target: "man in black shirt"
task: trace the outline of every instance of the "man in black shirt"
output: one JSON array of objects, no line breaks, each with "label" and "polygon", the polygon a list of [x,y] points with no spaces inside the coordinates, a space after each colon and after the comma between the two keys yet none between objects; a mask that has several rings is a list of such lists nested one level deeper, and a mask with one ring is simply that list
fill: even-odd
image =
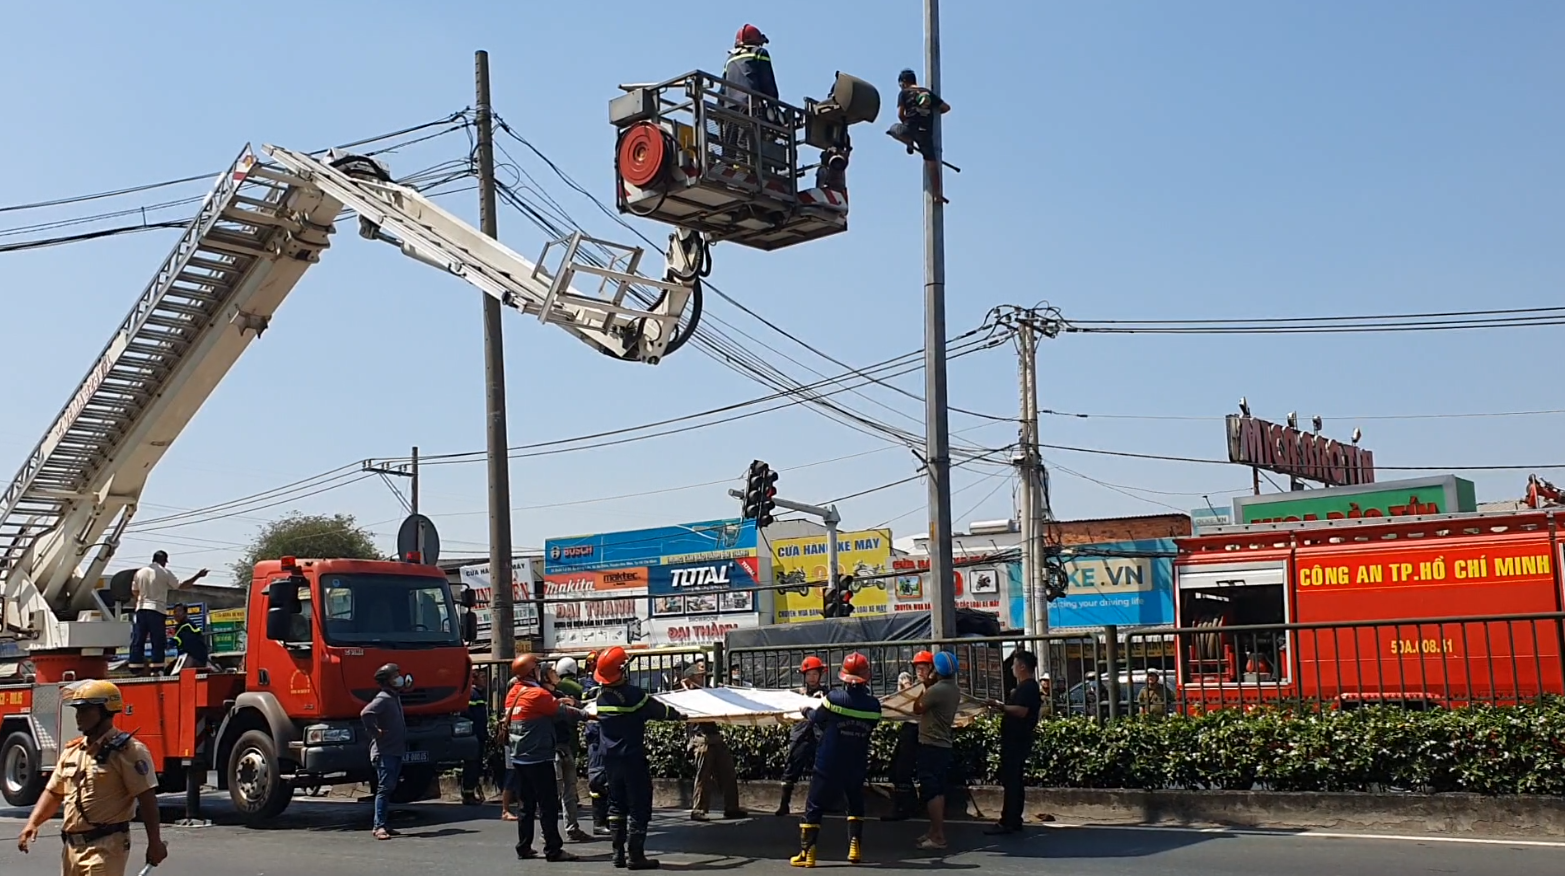
[{"label": "man in black shirt", "polygon": [[1037,656],[1025,650],[1017,649],[1012,656],[1011,671],[1017,682],[1003,706],[1001,721],[1001,739],[1000,778],[1004,794],[1003,808],[998,824],[986,830],[986,834],[997,835],[1019,832],[1023,829],[1024,773],[1027,757],[1031,750],[1041,705],[1041,692],[1036,678]]},{"label": "man in black shirt", "polygon": [[176,647],[176,653],[188,656],[187,665],[202,671],[206,670],[210,659],[208,645],[201,630],[190,621],[188,606],[176,603],[172,608],[176,629],[169,641]]}]

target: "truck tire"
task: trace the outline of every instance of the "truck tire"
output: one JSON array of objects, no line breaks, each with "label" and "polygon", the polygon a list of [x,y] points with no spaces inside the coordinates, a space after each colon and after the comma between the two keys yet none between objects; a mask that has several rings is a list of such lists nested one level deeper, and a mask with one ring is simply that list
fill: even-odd
[{"label": "truck tire", "polygon": [[282,780],[281,766],[273,739],[266,730],[250,730],[241,735],[234,745],[227,765],[229,790],[232,802],[248,826],[257,826],[280,814],[291,802],[293,788]]},{"label": "truck tire", "polygon": [[45,785],[46,777],[43,771],[40,753],[30,734],[25,731],[17,731],[8,735],[0,745],[0,794],[8,804],[21,808],[32,807],[39,798]]}]

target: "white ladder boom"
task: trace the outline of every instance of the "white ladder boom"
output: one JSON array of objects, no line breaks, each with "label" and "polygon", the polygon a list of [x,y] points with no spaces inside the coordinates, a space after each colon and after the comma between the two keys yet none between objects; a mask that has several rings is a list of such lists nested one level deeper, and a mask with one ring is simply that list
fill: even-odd
[{"label": "white ladder boom", "polygon": [[[151,470],[254,338],[264,332],[277,308],[327,247],[344,206],[359,215],[362,236],[393,243],[410,256],[460,277],[501,302],[564,329],[600,351],[620,359],[655,364],[679,345],[679,322],[696,293],[696,272],[689,270],[689,242],[670,242],[671,276],[679,271],[689,282],[658,281],[638,274],[643,251],[576,234],[548,244],[535,264],[446,212],[414,189],[339,169],[301,152],[264,146],[277,165],[261,164],[248,145],[203,202],[199,212],[76,391],[0,498],[0,636],[30,639],[34,649],[115,648],[128,643],[130,625],[116,620],[94,588],[132,517]],[[579,259],[583,244],[596,244],[609,253],[607,268]],[[599,277],[598,297],[582,294],[571,286],[578,273]],[[632,290],[656,300],[650,311],[624,304]],[[552,254],[559,254],[556,269],[545,268]]]},{"label": "white ladder boom", "polygon": [[[294,174],[274,177],[296,186],[316,186],[360,215],[362,236],[396,245],[407,255],[462,278],[508,306],[558,326],[610,356],[656,365],[668,350],[693,293],[692,284],[657,280],[638,274],[643,250],[577,234],[547,243],[537,263],[528,260],[449,213],[413,188],[351,174],[306,154],[267,144],[264,152]],[[594,243],[611,253],[607,267],[599,267],[577,258],[583,243]],[[640,310],[625,304],[631,288],[657,296],[653,310]],[[585,295],[571,287],[577,273],[598,276],[598,295]],[[546,266],[555,252],[559,253],[558,266],[552,270]]]}]

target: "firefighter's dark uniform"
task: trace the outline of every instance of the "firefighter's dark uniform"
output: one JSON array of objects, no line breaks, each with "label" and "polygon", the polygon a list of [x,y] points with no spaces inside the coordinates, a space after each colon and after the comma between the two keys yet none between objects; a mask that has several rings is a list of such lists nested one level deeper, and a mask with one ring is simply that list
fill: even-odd
[{"label": "firefighter's dark uniform", "polygon": [[606,774],[600,740],[600,729],[597,722],[587,722],[585,730],[588,784],[592,811],[594,833],[600,833],[609,831],[609,800]]},{"label": "firefighter's dark uniform", "polygon": [[210,661],[209,647],[201,630],[187,619],[177,627],[169,641],[175,648],[177,654],[189,656],[188,666],[198,669],[204,669]]},{"label": "firefighter's dark uniform", "polygon": [[488,748],[489,718],[489,697],[487,688],[474,685],[470,687],[470,693],[466,716],[472,722],[473,731],[479,742],[477,758],[464,762],[462,770],[462,790],[465,799],[477,800],[481,799],[481,783],[485,754]]},{"label": "firefighter's dark uniform", "polygon": [[801,830],[801,852],[790,861],[796,866],[814,867],[816,858],[816,843],[825,806],[841,795],[846,797],[850,841],[848,861],[859,861],[864,812],[864,788],[872,732],[881,719],[881,705],[864,684],[850,684],[843,688],[830,690],[820,706],[810,711],[808,723],[819,727],[821,732]]},{"label": "firefighter's dark uniform", "polygon": [[130,828],[138,795],[157,787],[158,781],[148,748],[125,732],[114,731],[97,752],[89,752],[83,736],[70,741],[61,753],[46,789],[63,799],[62,839],[64,846],[62,858],[62,876],[124,876],[131,848]]},{"label": "firefighter's dark uniform", "polygon": [[[724,69],[723,78],[773,99],[778,99],[779,93],[770,56],[768,51],[763,45],[736,45],[729,52]],[[729,92],[724,88],[725,96],[744,98],[744,93]],[[740,101],[748,105],[749,100]]]},{"label": "firefighter's dark uniform", "polygon": [[[799,780],[813,771],[820,734],[820,725],[810,721],[799,721],[791,727],[788,755],[784,771],[780,803],[776,813],[780,816],[789,814],[794,787]],[[807,686],[797,689],[801,695],[813,697],[821,696],[825,691],[824,686],[818,685],[812,688]]]},{"label": "firefighter's dark uniform", "polygon": [[683,721],[685,716],[631,684],[601,685],[596,701],[599,733],[598,747],[604,768],[609,800],[609,821],[612,834],[615,866],[636,870],[657,868],[659,862],[645,857],[645,842],[652,809],[652,784],[645,746],[645,728],[648,721]]}]

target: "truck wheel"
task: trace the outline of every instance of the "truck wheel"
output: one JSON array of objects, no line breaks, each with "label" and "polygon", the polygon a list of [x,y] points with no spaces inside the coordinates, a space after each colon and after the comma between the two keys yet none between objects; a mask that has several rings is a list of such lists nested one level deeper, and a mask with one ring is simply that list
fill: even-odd
[{"label": "truck wheel", "polygon": [[248,826],[256,826],[280,814],[292,800],[292,788],[282,781],[281,767],[273,740],[267,731],[251,730],[241,735],[234,746],[228,763],[228,781],[232,802]]},{"label": "truck wheel", "polygon": [[12,806],[25,808],[34,805],[41,795],[45,782],[45,775],[42,770],[40,752],[30,735],[24,731],[17,731],[8,735],[0,745],[0,795]]}]

